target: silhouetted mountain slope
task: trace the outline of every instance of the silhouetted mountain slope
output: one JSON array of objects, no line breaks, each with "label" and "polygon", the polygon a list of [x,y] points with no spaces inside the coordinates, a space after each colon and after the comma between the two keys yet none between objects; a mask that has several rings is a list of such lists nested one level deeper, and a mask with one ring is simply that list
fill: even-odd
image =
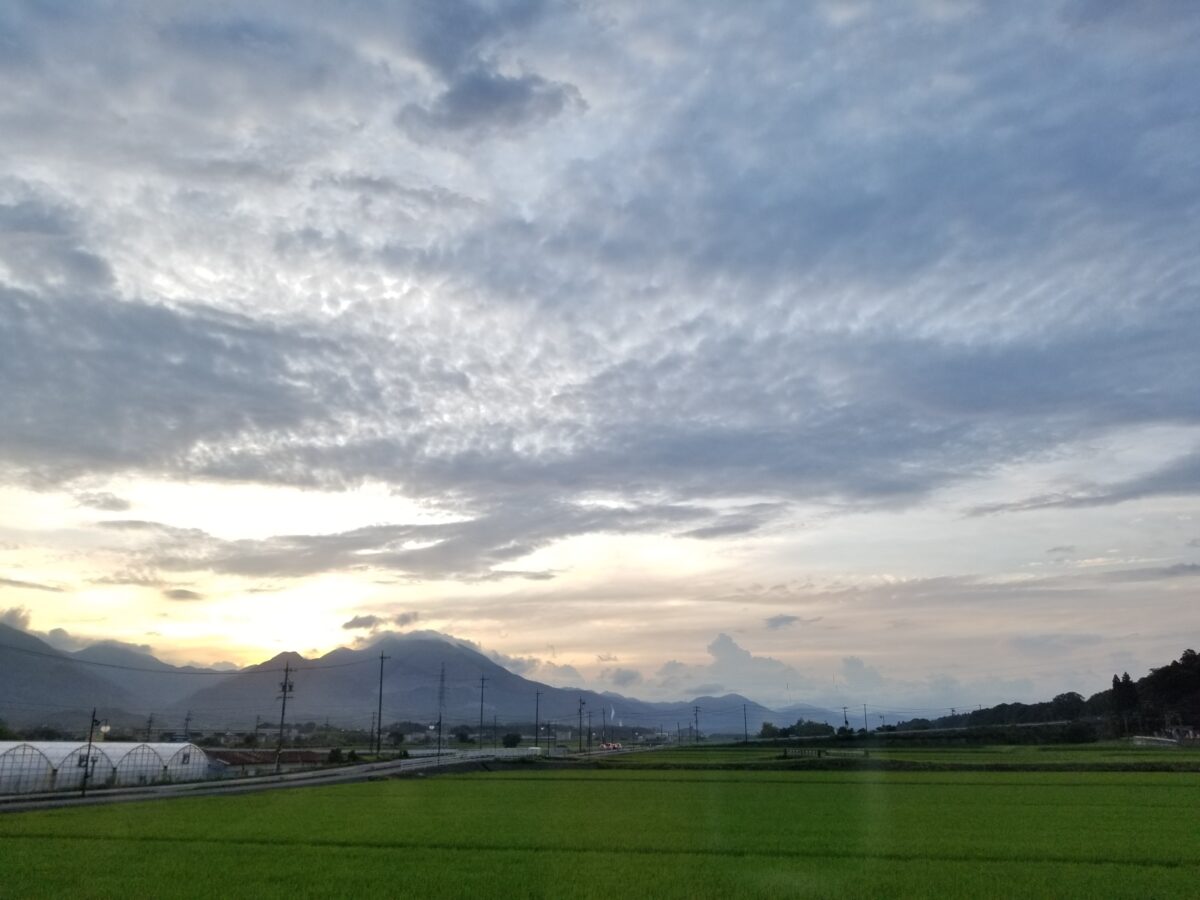
[{"label": "silhouetted mountain slope", "polygon": [[90,663],[99,663],[107,667],[103,671],[103,677],[137,698],[138,706],[153,709],[162,709],[195,692],[200,686],[228,678],[230,673],[220,673],[215,670],[189,666],[176,667],[126,645],[115,642],[102,642],[71,654],[74,659]]},{"label": "silhouetted mountain slope", "polygon": [[[141,727],[152,712],[158,729],[181,732],[189,712],[192,731],[251,729],[258,721],[269,727],[279,722],[281,686],[286,665],[292,686],[287,709],[288,723],[325,722],[346,727],[369,728],[379,704],[380,654],[384,654],[382,706],[383,722],[410,721],[433,723],[438,719],[439,677],[445,671],[443,722],[446,729],[458,725],[478,726],[481,715],[480,682],[483,678],[482,717],[486,728],[493,723],[532,723],[536,715],[563,728],[577,728],[581,719],[599,732],[608,723],[649,730],[686,731],[696,720],[697,705],[701,733],[741,734],[744,727],[756,734],[764,720],[786,725],[795,720],[738,695],[698,698],[687,702],[652,703],[612,693],[556,687],[522,678],[461,641],[428,633],[385,637],[364,649],[340,648],[311,661],[291,651],[233,673],[170,665],[127,645],[107,641],[74,653],[63,653],[28,634],[0,625],[0,716],[17,727],[45,723],[80,729],[93,704],[116,725]],[[832,718],[834,714],[804,706],[804,718]]]},{"label": "silhouetted mountain slope", "polygon": [[42,724],[77,728],[85,727],[92,707],[98,707],[102,716],[115,715],[138,706],[136,697],[106,677],[100,669],[83,664],[32,635],[0,624],[0,716],[11,725],[25,727]]},{"label": "silhouetted mountain slope", "polygon": [[313,661],[288,652],[198,691],[174,704],[176,713],[187,707],[200,719],[252,725],[257,716],[266,722],[278,722],[280,687],[285,663],[290,667],[293,692],[289,697],[287,719],[292,722],[314,721],[368,727],[379,702],[379,655],[383,653],[383,722],[406,720],[432,723],[438,719],[438,684],[443,665],[445,670],[444,726],[479,725],[481,709],[480,681],[483,677],[482,718],[487,728],[495,718],[502,722],[532,722],[536,716],[572,728],[580,722],[580,699],[585,726],[590,711],[593,728],[599,729],[603,720],[633,727],[670,730],[694,722],[693,706],[700,705],[701,732],[741,733],[745,722],[753,734],[765,720],[780,720],[777,713],[737,695],[699,698],[690,702],[652,703],[609,693],[554,687],[516,675],[470,647],[449,638],[422,636],[387,637],[360,651],[342,648]]}]

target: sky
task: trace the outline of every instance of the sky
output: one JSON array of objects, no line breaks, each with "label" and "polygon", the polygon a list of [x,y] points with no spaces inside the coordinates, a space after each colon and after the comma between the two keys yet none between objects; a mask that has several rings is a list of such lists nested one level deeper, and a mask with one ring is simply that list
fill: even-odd
[{"label": "sky", "polygon": [[673,2],[454,0],[211,3],[7,1],[0,9],[0,619],[70,650],[101,639],[127,642],[172,662],[252,664],[287,649],[311,655],[421,629],[470,640],[525,677],[659,700],[736,690],[764,703],[883,704],[921,710],[1097,692],[1122,670],[1138,676],[1198,644],[1200,557],[1200,11],[1188,0]]}]

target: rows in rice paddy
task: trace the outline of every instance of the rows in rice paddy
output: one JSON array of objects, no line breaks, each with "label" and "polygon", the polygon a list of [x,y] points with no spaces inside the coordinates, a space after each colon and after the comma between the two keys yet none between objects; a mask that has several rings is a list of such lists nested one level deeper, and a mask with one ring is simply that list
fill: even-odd
[{"label": "rows in rice paddy", "polygon": [[128,896],[133,891],[161,896],[400,896],[612,896],[614,892],[644,896],[1009,896],[1027,894],[1066,896],[1164,896],[1184,893],[1200,874],[1194,854],[1200,826],[1200,778],[1187,773],[800,772],[774,771],[539,770],[437,777],[229,797],[174,800],[0,816],[6,888],[14,895]]}]

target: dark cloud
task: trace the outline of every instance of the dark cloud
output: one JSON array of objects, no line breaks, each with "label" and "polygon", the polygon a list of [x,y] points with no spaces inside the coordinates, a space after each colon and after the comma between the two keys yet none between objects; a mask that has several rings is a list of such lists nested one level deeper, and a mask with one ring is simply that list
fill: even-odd
[{"label": "dark cloud", "polygon": [[168,582],[155,571],[142,567],[127,567],[108,575],[92,579],[92,583],[99,584],[128,585],[144,587],[165,588]]},{"label": "dark cloud", "polygon": [[6,204],[0,195],[0,262],[4,266],[9,283],[35,289],[91,289],[107,287],[113,278],[109,265],[101,258],[87,249],[80,227],[73,214],[65,207],[36,196],[26,196]]},{"label": "dark cloud", "polygon": [[1200,576],[1200,564],[1180,563],[1167,566],[1123,570],[1106,573],[1103,577],[1107,580],[1117,582],[1148,582]]},{"label": "dark cloud", "polygon": [[187,589],[178,588],[167,589],[162,592],[164,597],[170,600],[177,601],[195,601],[204,599],[204,595],[198,592]]},{"label": "dark cloud", "polygon": [[52,482],[88,473],[140,470],[177,472],[204,471],[221,445],[282,441],[289,430],[331,421],[335,413],[320,398],[346,381],[328,363],[339,354],[327,341],[284,331],[210,309],[177,310],[149,304],[42,298],[0,288],[0,377],[15,389],[0,394],[0,411],[7,424],[0,437],[0,456],[29,478]]},{"label": "dark cloud", "polygon": [[529,676],[538,671],[543,664],[541,660],[535,657],[514,656],[493,650],[480,649],[480,651],[494,662],[513,673],[524,676]]},{"label": "dark cloud", "polygon": [[755,655],[741,646],[727,634],[721,633],[706,647],[711,660],[705,665],[693,665],[671,659],[656,671],[653,681],[654,686],[677,696],[690,696],[731,691],[760,696],[781,696],[789,683],[794,687],[806,683],[804,676],[792,667],[772,657]]},{"label": "dark cloud", "polygon": [[429,107],[408,105],[398,114],[396,122],[411,137],[418,141],[435,140],[442,133],[465,137],[474,143],[492,135],[520,132],[548,121],[569,108],[583,108],[587,105],[573,85],[551,82],[532,74],[510,77],[494,71],[475,70],[463,74]]},{"label": "dark cloud", "polygon": [[18,606],[19,607],[13,607],[0,611],[0,623],[22,631],[29,631],[31,622],[31,613],[27,608]]},{"label": "dark cloud", "polygon": [[1047,548],[1046,555],[1067,555],[1075,553],[1077,548],[1073,545],[1059,545],[1048,549]]},{"label": "dark cloud", "polygon": [[376,615],[357,615],[341,625],[343,629],[353,630],[364,629],[369,629],[374,630],[386,620]]},{"label": "dark cloud", "polygon": [[72,652],[86,648],[96,642],[95,638],[74,635],[58,626],[43,634],[36,634],[56,649],[68,652]]},{"label": "dark cloud", "polygon": [[35,582],[6,578],[0,578],[0,587],[7,587],[13,589],[39,591],[57,593],[63,593],[63,588],[56,586]]},{"label": "dark cloud", "polygon": [[81,506],[97,509],[103,511],[120,512],[127,511],[131,506],[130,502],[109,492],[82,492],[75,495],[76,502]]},{"label": "dark cloud", "polygon": [[415,611],[399,613],[393,617],[391,621],[397,626],[404,627],[414,624],[419,620],[420,614]]},{"label": "dark cloud", "polygon": [[438,525],[379,525],[338,533],[315,535],[283,535],[262,540],[221,540],[200,532],[140,522],[120,527],[149,532],[153,539],[145,551],[144,565],[150,569],[176,571],[208,571],[255,577],[300,577],[328,571],[377,569],[394,571],[418,578],[519,578],[539,580],[545,575],[502,567],[561,537],[595,532],[626,533],[655,532],[682,521],[702,520],[714,514],[703,507],[653,504],[628,507],[586,507],[552,502],[544,507],[529,506],[517,511],[506,507],[475,519]]},{"label": "dark cloud", "polygon": [[763,620],[768,630],[777,630],[795,625],[807,625],[814,624],[822,620],[822,616],[803,618],[798,616],[786,614],[779,614]]},{"label": "dark cloud", "polygon": [[711,539],[749,534],[758,530],[786,509],[782,504],[761,503],[744,507],[723,515],[711,525],[682,532],[680,536],[702,539]]},{"label": "dark cloud", "polygon": [[1106,506],[1134,500],[1164,496],[1192,496],[1200,493],[1200,453],[1193,453],[1145,474],[1113,484],[1094,487],[1081,492],[1038,495],[1009,503],[991,504],[973,508],[969,513],[976,515],[1055,508],[1082,509]]},{"label": "dark cloud", "polygon": [[585,684],[585,680],[581,673],[572,666],[543,661],[538,668],[537,673],[538,679],[550,684],[565,687],[580,687]]},{"label": "dark cloud", "polygon": [[600,677],[604,680],[619,688],[627,688],[640,684],[643,679],[641,673],[632,669],[620,667],[602,669]]}]

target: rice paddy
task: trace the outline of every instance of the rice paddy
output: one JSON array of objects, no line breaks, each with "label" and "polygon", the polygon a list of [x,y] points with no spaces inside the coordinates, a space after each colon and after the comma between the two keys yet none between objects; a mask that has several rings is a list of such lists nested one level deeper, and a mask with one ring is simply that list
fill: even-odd
[{"label": "rice paddy", "polygon": [[4,896],[163,897],[487,896],[492,897],[947,897],[1162,897],[1189,894],[1200,875],[1195,849],[1200,838],[1200,776],[1184,772],[945,772],[598,769],[529,768],[221,797],[0,815]]}]

